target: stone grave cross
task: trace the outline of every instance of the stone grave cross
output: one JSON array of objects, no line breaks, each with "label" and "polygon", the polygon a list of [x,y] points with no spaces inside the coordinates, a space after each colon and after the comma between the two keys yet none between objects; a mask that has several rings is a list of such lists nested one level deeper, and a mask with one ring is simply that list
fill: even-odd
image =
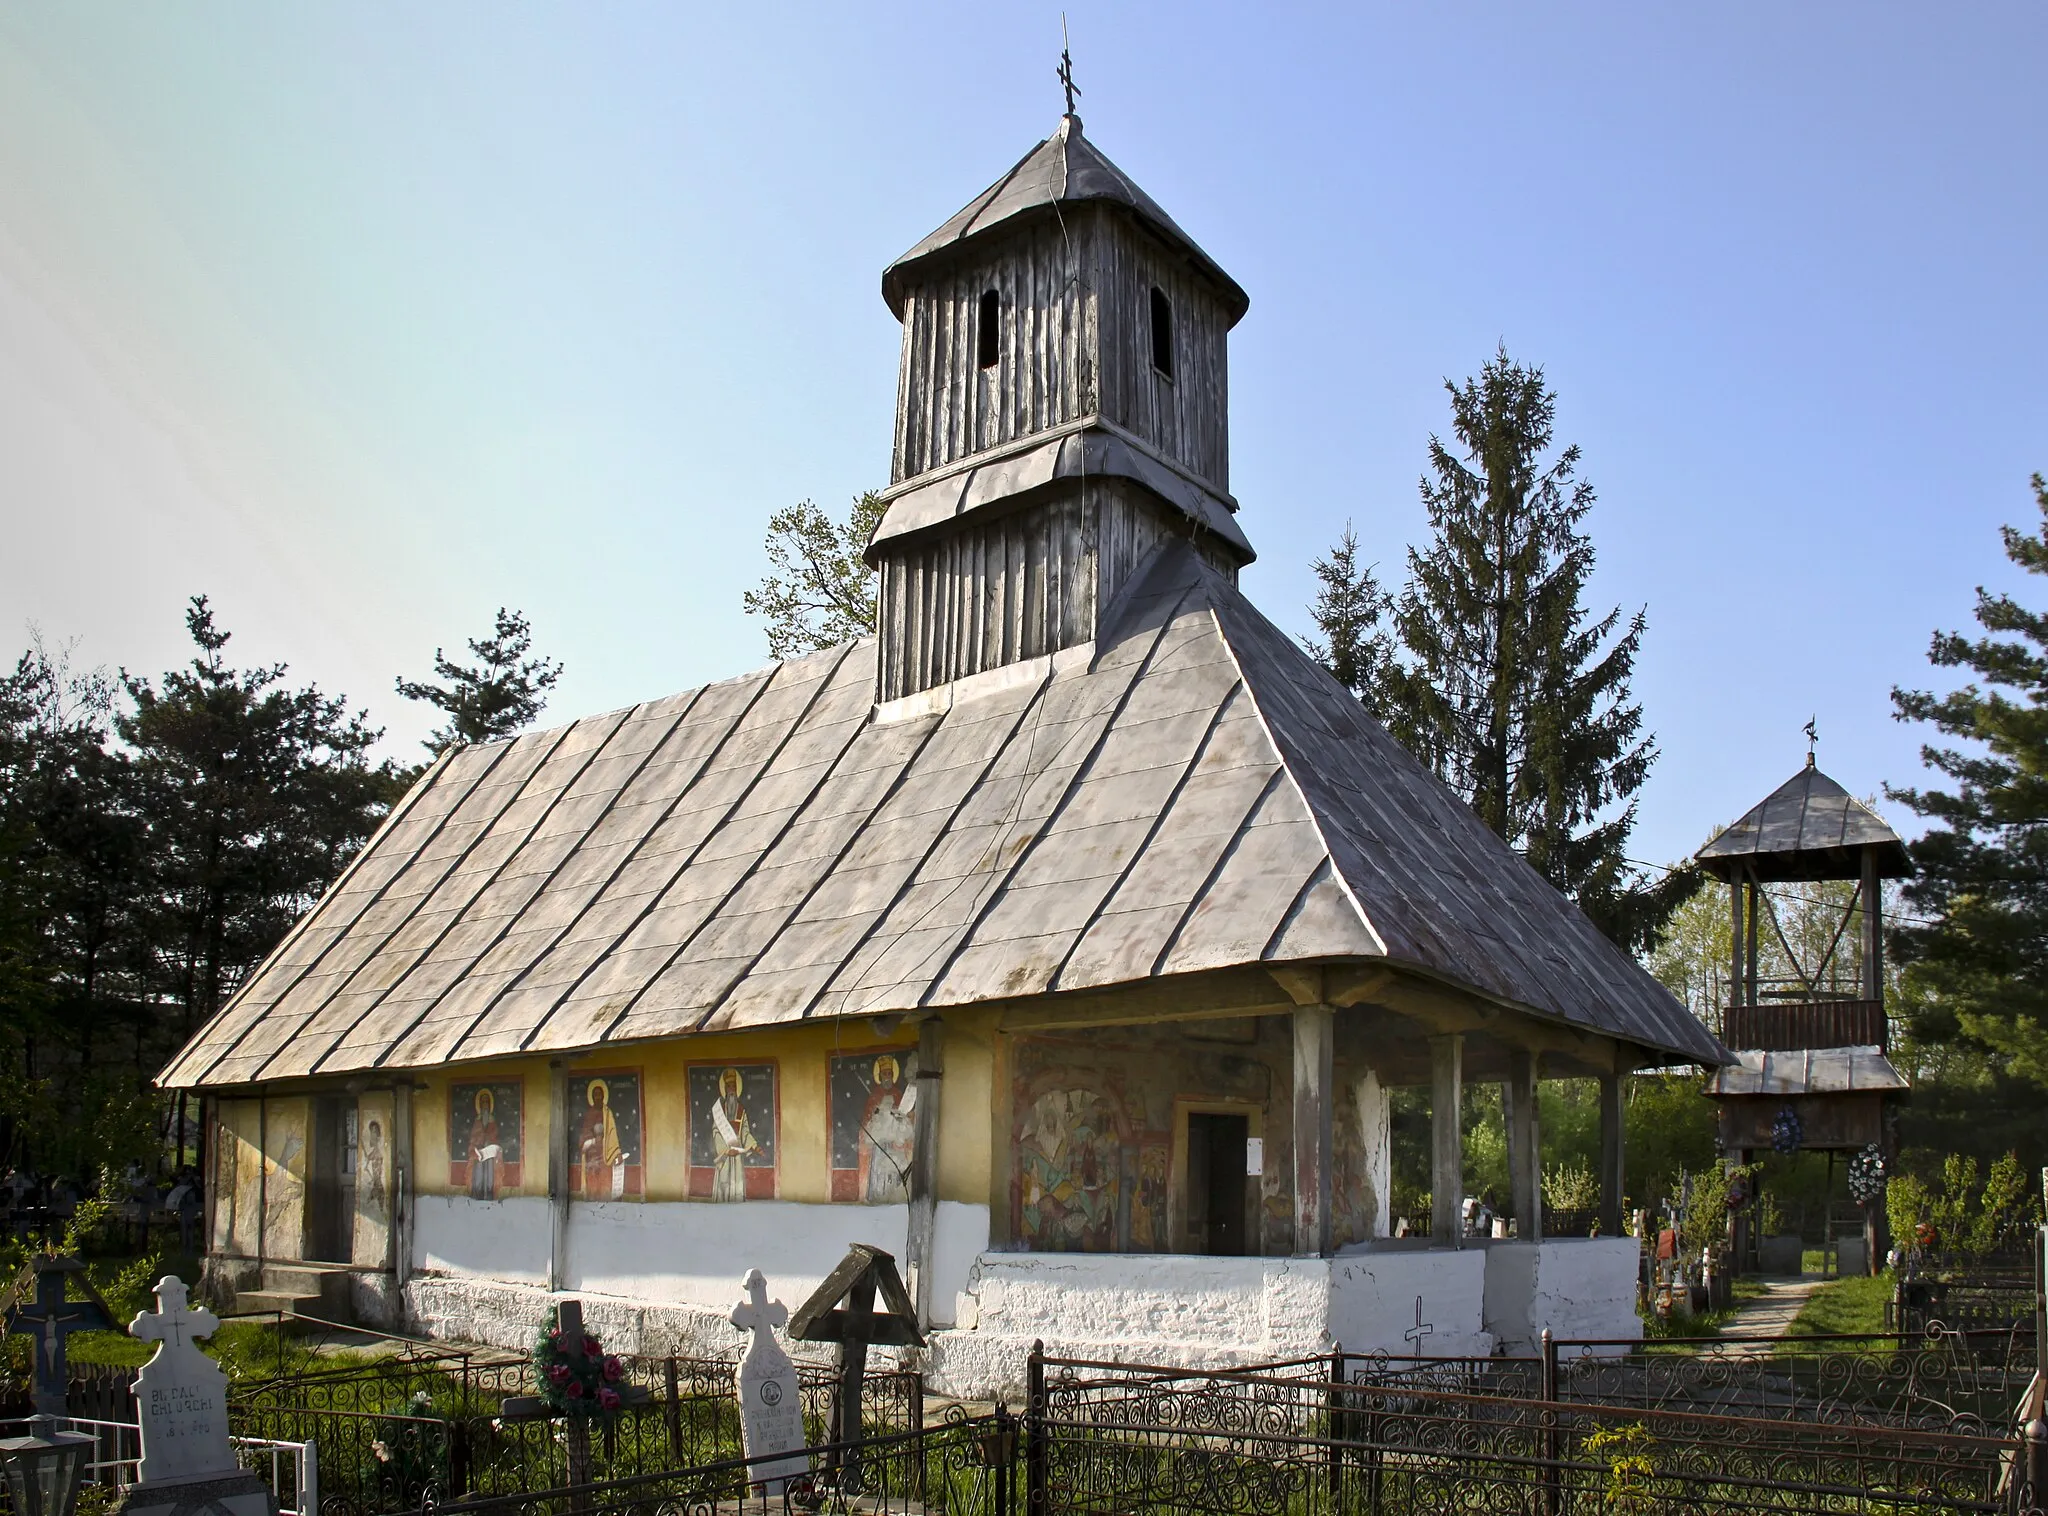
[{"label": "stone grave cross", "polygon": [[[83,1264],[71,1257],[43,1256],[34,1258],[15,1288],[15,1303],[7,1310],[6,1331],[30,1336],[33,1346],[33,1403],[38,1416],[65,1417],[68,1385],[66,1340],[72,1332],[115,1329],[114,1321],[88,1280]],[[67,1299],[67,1284],[76,1276],[87,1298],[76,1303]],[[22,1301],[32,1276],[33,1300]]]},{"label": "stone grave cross", "polygon": [[141,1438],[140,1481],[145,1484],[218,1477],[239,1471],[228,1436],[225,1372],[197,1346],[197,1339],[211,1334],[220,1324],[212,1312],[188,1306],[188,1289],[181,1279],[166,1274],[156,1285],[157,1312],[140,1312],[127,1330],[138,1339],[159,1343],[156,1352],[139,1373],[135,1390]]},{"label": "stone grave cross", "polygon": [[758,1269],[751,1269],[742,1282],[748,1296],[729,1315],[733,1325],[751,1336],[737,1373],[741,1404],[743,1449],[749,1460],[768,1459],[750,1464],[749,1479],[769,1497],[781,1495],[786,1481],[810,1472],[796,1367],[773,1333],[788,1322],[789,1314],[782,1302],[768,1300],[766,1280]]},{"label": "stone grave cross", "polygon": [[1419,1295],[1416,1298],[1416,1321],[1414,1326],[1402,1332],[1404,1340],[1410,1343],[1413,1353],[1419,1357],[1423,1349],[1423,1339],[1434,1332],[1433,1324],[1425,1324],[1422,1319],[1423,1297]]}]

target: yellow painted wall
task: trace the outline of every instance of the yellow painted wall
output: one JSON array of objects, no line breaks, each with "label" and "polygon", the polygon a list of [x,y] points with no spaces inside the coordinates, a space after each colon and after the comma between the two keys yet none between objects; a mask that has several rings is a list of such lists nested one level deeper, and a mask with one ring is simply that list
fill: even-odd
[{"label": "yellow painted wall", "polygon": [[260,1104],[259,1100],[221,1100],[215,1107],[217,1122],[214,1153],[212,1250],[254,1258],[259,1252],[261,1161],[259,1142]]},{"label": "yellow painted wall", "polygon": [[303,1257],[306,1228],[306,1198],[311,1120],[310,1101],[304,1097],[269,1097],[262,1103],[263,1197],[263,1255],[269,1258],[292,1259]]},{"label": "yellow painted wall", "polygon": [[[830,1200],[828,1075],[833,1055],[915,1047],[916,1025],[907,1019],[883,1035],[864,1019],[606,1048],[569,1060],[570,1081],[601,1071],[638,1069],[641,1073],[645,1199],[668,1202],[688,1198],[688,1072],[693,1064],[774,1062],[777,1076],[777,1198],[822,1203]],[[500,1194],[547,1195],[551,1081],[547,1059],[526,1058],[416,1074],[413,1149],[419,1194],[459,1194],[450,1181],[448,1091],[455,1084],[514,1079],[524,1080],[521,1186]],[[992,1017],[978,1012],[948,1018],[940,1136],[940,1198],[985,1204],[989,1190]]]}]

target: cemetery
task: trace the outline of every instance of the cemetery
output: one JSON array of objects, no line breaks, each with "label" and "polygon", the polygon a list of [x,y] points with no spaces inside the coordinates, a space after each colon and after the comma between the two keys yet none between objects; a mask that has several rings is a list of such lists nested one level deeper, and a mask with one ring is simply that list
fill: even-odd
[{"label": "cemetery", "polygon": [[[1952,1163],[1940,1189],[1902,1172],[1901,1120],[1917,1093],[1885,911],[1921,856],[1808,752],[1805,766],[1676,868],[1716,920],[1707,989],[1681,1000],[1644,945],[1602,922],[1373,712],[1371,682],[1278,628],[1240,588],[1259,515],[1231,486],[1228,351],[1248,293],[1085,134],[1064,58],[1065,109],[1052,133],[880,276],[901,343],[889,476],[854,571],[873,577],[873,631],[712,683],[546,728],[444,743],[161,1068],[171,1185],[139,1166],[98,1185],[9,1173],[5,1516],[711,1516],[766,1511],[1034,1516],[1801,1511],[2039,1516],[2048,1482],[2048,1170]],[[1653,1188],[1631,1170],[1631,1099],[1677,1088]],[[1584,1129],[1593,1173],[1546,1166],[1548,1111]],[[171,1259],[130,1309],[136,1269]]]}]

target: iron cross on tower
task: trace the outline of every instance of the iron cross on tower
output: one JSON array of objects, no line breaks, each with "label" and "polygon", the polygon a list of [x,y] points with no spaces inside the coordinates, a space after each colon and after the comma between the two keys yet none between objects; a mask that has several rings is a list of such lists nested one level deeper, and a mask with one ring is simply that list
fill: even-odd
[{"label": "iron cross on tower", "polygon": [[1065,91],[1065,114],[1072,117],[1075,112],[1075,99],[1081,92],[1073,81],[1070,51],[1064,11],[1062,17],[1062,33],[1063,47],[1060,64],[1056,71]]}]

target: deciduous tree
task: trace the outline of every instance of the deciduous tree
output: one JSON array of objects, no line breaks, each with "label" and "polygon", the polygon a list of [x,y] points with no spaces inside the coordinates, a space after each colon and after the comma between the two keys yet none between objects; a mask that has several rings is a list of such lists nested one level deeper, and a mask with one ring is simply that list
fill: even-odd
[{"label": "deciduous tree", "polygon": [[757,589],[742,592],[743,609],[765,619],[770,655],[780,661],[874,633],[876,625],[877,574],[862,557],[887,507],[874,491],[855,497],[844,520],[835,520],[809,499],[771,515],[765,547],[772,569]]}]

